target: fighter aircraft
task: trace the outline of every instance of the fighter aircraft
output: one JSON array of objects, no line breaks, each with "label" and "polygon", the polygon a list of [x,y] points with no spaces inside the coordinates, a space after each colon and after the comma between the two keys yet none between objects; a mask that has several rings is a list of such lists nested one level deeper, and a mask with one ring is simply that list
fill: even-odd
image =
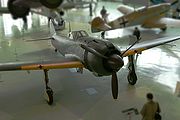
[{"label": "fighter aircraft", "polygon": [[[0,63],[0,71],[4,71],[25,70],[43,70],[44,72],[45,80],[44,78],[46,92],[49,98],[48,103],[50,106],[53,102],[53,91],[49,85],[48,71],[51,69],[79,68],[80,72],[85,68],[91,72],[98,76],[107,76],[112,75],[111,83],[112,85],[112,94],[114,99],[117,99],[118,95],[118,83],[117,72],[122,68],[124,64],[123,57],[129,56],[129,69],[128,80],[131,85],[135,85],[137,78],[134,67],[133,59],[133,55],[148,49],[170,42],[180,39],[180,36],[163,38],[145,42],[137,43],[137,41],[125,50],[120,50],[119,47],[113,44],[109,41],[104,39],[100,39],[89,36],[85,31],[81,30],[77,31],[73,31],[69,33],[68,37],[64,36],[57,35],[53,25],[53,21],[50,21],[50,31],[51,35],[50,39],[53,46],[54,46],[55,50],[62,54],[65,57],[55,60],[42,61],[22,62],[18,62]],[[38,40],[43,40],[42,38]]]},{"label": "fighter aircraft", "polygon": [[112,21],[110,21],[106,23],[104,21],[101,17],[96,17],[92,20],[91,25],[91,31],[94,32],[104,31],[121,28],[137,25],[140,25],[145,28],[159,28],[164,31],[168,27],[180,27],[180,20],[178,20],[171,18],[165,17],[166,14],[170,9],[171,4],[169,3],[163,3],[161,4],[149,6],[145,6],[137,9],[134,9],[130,7],[125,5],[121,5],[117,8],[120,12],[124,14],[124,15]]}]

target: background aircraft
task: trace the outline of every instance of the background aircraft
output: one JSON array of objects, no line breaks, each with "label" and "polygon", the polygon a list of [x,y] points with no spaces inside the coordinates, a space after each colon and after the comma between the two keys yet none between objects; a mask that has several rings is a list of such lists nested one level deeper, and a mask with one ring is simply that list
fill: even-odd
[{"label": "background aircraft", "polygon": [[[117,72],[122,68],[124,64],[123,57],[129,56],[129,69],[128,80],[131,85],[135,85],[137,78],[134,67],[133,61],[133,55],[141,52],[147,49],[154,47],[173,41],[180,39],[180,36],[157,39],[150,41],[146,41],[136,44],[137,41],[132,45],[125,50],[121,50],[110,42],[106,40],[97,38],[91,37],[83,30],[70,32],[68,37],[57,35],[52,23],[51,21],[50,28],[50,32],[52,36],[50,39],[52,44],[56,50],[62,54],[65,58],[60,58],[56,60],[41,61],[23,62],[18,62],[0,63],[0,71],[26,70],[42,70],[44,71],[46,91],[49,99],[48,104],[53,104],[53,92],[49,85],[48,70],[53,69],[75,68],[79,68],[80,72],[84,67],[93,73],[98,76],[107,76],[112,75],[111,83],[112,85],[112,94],[114,99],[117,99],[118,95],[118,85]],[[43,38],[38,40],[44,40]]]},{"label": "background aircraft", "polygon": [[151,3],[154,4],[166,3],[177,4],[179,0],[150,0]]},{"label": "background aircraft", "polygon": [[160,4],[151,6],[145,6],[134,10],[134,9],[128,6],[122,5],[121,5],[117,8],[120,12],[124,14],[124,15],[112,21],[105,23],[103,19],[99,17],[95,17],[92,21],[91,24],[91,28],[92,32],[96,32],[110,30],[120,28],[129,27],[127,26],[141,25],[142,27],[149,28],[159,28],[162,30],[166,30],[167,27],[180,27],[180,20],[175,19],[166,17],[165,16],[170,9],[171,5],[168,3],[164,3]]},{"label": "background aircraft", "polygon": [[166,3],[170,3],[171,5],[171,13],[170,13],[172,16],[172,18],[176,18],[177,19],[178,18],[179,20],[180,16],[180,1],[178,0],[150,0],[151,4],[155,4]]},{"label": "background aircraft", "polygon": [[43,6],[39,3],[38,2],[38,0],[34,1],[29,0],[26,2],[23,1],[25,0],[19,0],[21,1],[15,0],[9,0],[8,3],[8,8],[6,7],[0,7],[0,13],[3,14],[8,14],[10,13],[14,19],[22,18],[25,24],[27,23],[27,19],[26,16],[30,13],[28,12],[39,14],[47,17],[49,18],[47,19],[52,18],[57,22],[57,25],[54,27],[58,30],[60,30],[64,29],[65,25],[64,19],[61,17],[64,15],[64,11],[62,10],[66,10],[74,8],[85,8],[89,7],[90,15],[92,15],[93,7],[94,5],[94,11],[97,5],[97,2],[95,1],[82,1],[84,0],[79,1],[75,0],[74,1],[64,0],[60,0],[64,2],[61,3],[61,5],[57,6],[56,9],[51,9],[54,7],[48,6],[50,7],[44,6]]},{"label": "background aircraft", "polygon": [[176,4],[179,0],[135,0],[137,1],[131,0],[122,0],[122,3],[127,5],[128,4],[129,4],[133,5],[131,4],[135,5],[139,5],[146,6],[152,4],[150,3],[154,4],[167,3],[172,3]]},{"label": "background aircraft", "polygon": [[[62,16],[64,15],[64,13],[60,11],[60,12],[56,10],[52,10],[45,7],[41,7],[41,8],[30,9],[30,11],[33,15],[33,13],[38,14],[44,16],[48,18],[48,22],[50,19],[51,18],[53,18],[55,24],[53,25],[55,25],[55,29],[57,30],[61,30],[65,29],[65,21]],[[8,14],[11,12],[7,9],[9,8],[4,7],[0,7],[0,13],[3,14]],[[24,20],[24,26],[28,27],[27,26],[27,22],[26,18],[22,20]]]},{"label": "background aircraft", "polygon": [[44,6],[51,9],[57,8],[63,1],[64,0],[8,0],[7,6],[8,6],[9,11],[11,14],[13,18],[14,19],[21,18],[25,21],[23,22],[27,22],[27,18],[26,17],[29,13],[30,12],[30,8],[35,8],[39,7]]}]

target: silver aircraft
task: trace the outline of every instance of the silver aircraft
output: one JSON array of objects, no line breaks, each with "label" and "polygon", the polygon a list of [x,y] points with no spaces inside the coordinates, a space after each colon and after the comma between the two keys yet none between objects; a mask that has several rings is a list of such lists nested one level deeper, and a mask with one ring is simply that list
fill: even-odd
[{"label": "silver aircraft", "polygon": [[98,76],[107,76],[111,75],[112,93],[113,98],[116,99],[118,98],[118,83],[117,72],[122,68],[124,64],[123,57],[129,57],[129,67],[128,82],[132,85],[136,84],[137,78],[134,67],[133,58],[132,56],[137,53],[141,53],[143,51],[160,45],[180,39],[180,36],[167,37],[139,43],[137,41],[125,50],[120,50],[119,47],[109,41],[102,39],[95,38],[88,35],[85,31],[81,30],[77,31],[73,31],[69,33],[68,37],[61,36],[57,34],[54,28],[52,20],[50,23],[50,31],[51,35],[50,39],[52,44],[55,49],[55,51],[61,53],[65,58],[60,58],[56,60],[40,61],[36,61],[28,62],[26,61],[22,62],[18,62],[0,63],[0,71],[4,71],[25,70],[43,70],[44,72],[45,80],[44,78],[46,88],[46,92],[48,96],[48,103],[50,106],[53,102],[53,91],[49,85],[48,71],[51,69],[79,68],[77,70],[82,72],[83,68],[87,69],[91,72]]}]

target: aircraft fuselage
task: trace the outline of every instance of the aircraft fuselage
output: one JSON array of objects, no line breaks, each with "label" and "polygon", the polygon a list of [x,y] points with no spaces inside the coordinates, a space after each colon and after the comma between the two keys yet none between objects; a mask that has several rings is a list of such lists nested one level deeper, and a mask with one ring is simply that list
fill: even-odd
[{"label": "aircraft fuselage", "polygon": [[[93,72],[98,74],[99,76],[104,75],[111,75],[112,73],[112,68],[109,67],[107,62],[108,62],[112,61],[110,59],[112,58],[114,60],[111,56],[116,55],[120,57],[121,59],[121,53],[113,44],[108,41],[95,38],[91,37],[89,37],[85,31],[77,31],[73,32],[73,39],[68,39],[65,37],[58,36],[54,36],[54,39],[52,40],[52,44],[62,55],[67,56],[74,56],[82,62],[87,69]],[[120,68],[117,64],[117,72]]]},{"label": "aircraft fuselage", "polygon": [[142,25],[150,20],[155,20],[165,16],[167,12],[170,8],[170,4],[168,3],[163,3],[163,4],[151,6],[150,7],[146,7],[140,8],[136,10],[135,11],[114,20],[113,21],[108,23],[108,25],[112,27],[114,30],[114,28],[118,28],[132,26],[141,24]]}]

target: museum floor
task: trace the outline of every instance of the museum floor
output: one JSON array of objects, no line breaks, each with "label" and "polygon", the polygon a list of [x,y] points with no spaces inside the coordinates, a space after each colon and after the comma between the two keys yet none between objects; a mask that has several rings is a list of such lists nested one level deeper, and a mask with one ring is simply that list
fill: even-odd
[{"label": "museum floor", "polygon": [[[133,86],[129,85],[126,77],[128,73],[128,70],[126,65],[118,72],[119,84],[119,96],[117,100],[112,99],[110,82],[111,77],[95,77],[92,73],[85,69],[82,74],[77,73],[74,69],[50,70],[49,74],[50,78],[50,84],[54,91],[54,103],[51,107],[47,104],[44,98],[44,77],[42,71],[22,71],[0,72],[0,120],[140,120],[141,116],[131,111],[129,116],[127,113],[122,113],[122,111],[130,108],[137,108],[139,112],[146,101],[145,96],[147,92],[153,92],[155,101],[159,102],[162,111],[161,113],[163,120],[179,120],[180,116],[180,98],[176,92],[176,86],[179,80],[180,83],[180,40],[172,43],[153,48],[143,52],[138,58],[136,62],[136,67],[138,79],[137,83]],[[31,42],[23,41],[29,39],[47,37],[49,34],[46,18],[33,14],[28,19],[28,30],[23,30],[23,24],[21,20],[13,21],[9,15],[0,16],[0,62],[26,61],[52,59],[57,59],[62,57],[59,53],[55,53],[54,50],[49,41],[41,41]],[[65,33],[68,31],[68,22],[71,21],[72,30],[86,29],[90,33],[90,27],[87,23],[92,19],[89,16],[88,9],[80,10],[66,10],[65,20],[67,21]],[[158,29],[146,29],[140,28],[142,35],[142,40],[149,40],[161,37],[177,35],[180,33],[180,29],[174,28],[169,28],[166,32],[162,32]],[[106,8],[110,14],[109,18],[112,19],[121,15],[115,8],[117,7],[118,3],[113,3],[99,2],[95,15],[99,15],[99,12],[103,5],[108,5]],[[106,33],[106,37],[120,37],[132,34],[134,27],[116,30]],[[128,41],[124,40],[120,40],[123,46],[128,44]],[[90,34],[97,37],[101,36],[98,34]],[[123,59],[128,63],[127,62],[127,58]]]}]

